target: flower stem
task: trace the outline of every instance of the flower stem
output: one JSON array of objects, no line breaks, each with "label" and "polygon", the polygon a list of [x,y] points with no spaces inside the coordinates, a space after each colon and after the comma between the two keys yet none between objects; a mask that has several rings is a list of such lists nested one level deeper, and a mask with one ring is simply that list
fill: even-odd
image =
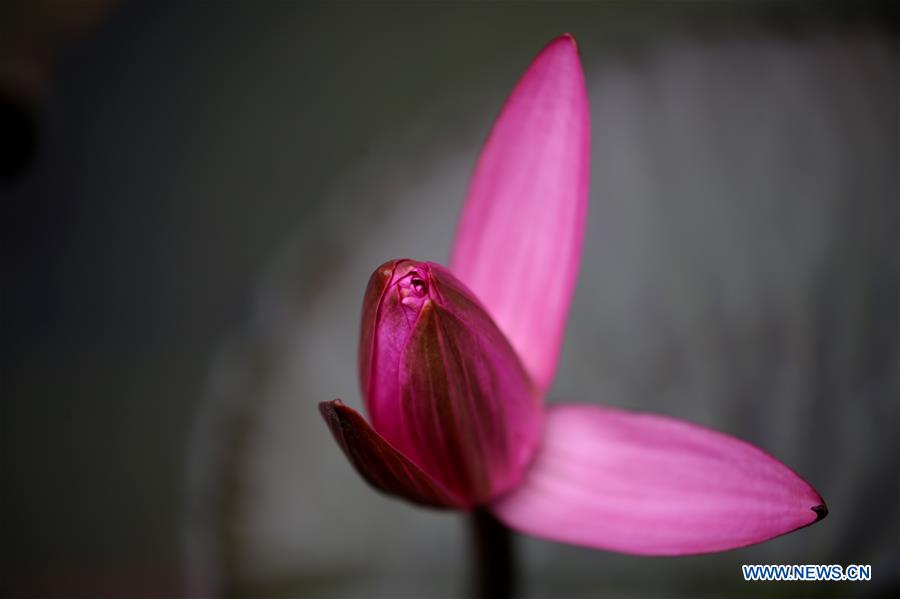
[{"label": "flower stem", "polygon": [[472,583],[473,596],[477,599],[512,599],[515,593],[515,565],[513,540],[510,530],[484,509],[479,508],[471,513],[471,526],[474,545]]}]

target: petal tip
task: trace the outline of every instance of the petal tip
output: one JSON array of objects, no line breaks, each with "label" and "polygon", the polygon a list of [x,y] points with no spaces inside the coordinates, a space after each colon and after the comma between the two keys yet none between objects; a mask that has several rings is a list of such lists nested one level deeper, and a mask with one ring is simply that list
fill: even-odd
[{"label": "petal tip", "polygon": [[564,32],[558,39],[562,40],[566,40],[570,42],[577,52],[578,51],[580,54],[580,47],[577,40],[574,35],[568,32]]},{"label": "petal tip", "polygon": [[577,40],[573,34],[566,32],[553,39],[545,46],[543,50],[538,56],[542,56],[551,54],[564,55],[574,50],[569,56],[573,56],[577,58],[581,58],[580,46]]},{"label": "petal tip", "polygon": [[828,508],[823,502],[822,504],[814,506],[809,509],[816,513],[816,519],[813,523],[823,520],[828,514]]},{"label": "petal tip", "polygon": [[336,408],[341,408],[345,404],[339,399],[333,399],[335,400],[319,402],[318,407],[321,414],[326,417],[330,414],[334,412]]}]

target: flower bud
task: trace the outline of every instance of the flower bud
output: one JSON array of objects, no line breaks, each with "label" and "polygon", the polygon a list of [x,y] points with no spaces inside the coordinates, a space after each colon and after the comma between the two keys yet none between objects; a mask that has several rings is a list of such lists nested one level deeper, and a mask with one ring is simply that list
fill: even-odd
[{"label": "flower bud", "polygon": [[472,293],[446,269],[434,263],[396,260],[381,265],[371,277],[364,297],[359,362],[361,384],[373,428],[393,447],[452,492],[474,504],[485,502],[512,488],[521,478],[539,440],[542,408],[540,398],[513,348]]}]

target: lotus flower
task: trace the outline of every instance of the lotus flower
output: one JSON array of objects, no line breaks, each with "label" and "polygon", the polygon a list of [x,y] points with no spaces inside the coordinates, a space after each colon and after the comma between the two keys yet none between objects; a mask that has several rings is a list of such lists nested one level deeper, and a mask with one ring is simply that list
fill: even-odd
[{"label": "lotus flower", "polygon": [[362,391],[371,422],[338,400],[320,404],[320,411],[351,463],[370,484],[385,492],[427,506],[465,510],[486,508],[510,528],[546,539],[633,554],[678,555],[720,551],[760,542],[811,524],[828,513],[818,492],[789,468],[761,450],[736,438],[668,417],[578,403],[544,406],[544,396],[553,379],[578,268],[586,217],[590,144],[588,102],[575,39],[567,34],[550,42],[531,64],[506,103],[480,157],[468,193],[448,269],[433,263],[394,259],[374,271],[364,296],[359,364]]}]

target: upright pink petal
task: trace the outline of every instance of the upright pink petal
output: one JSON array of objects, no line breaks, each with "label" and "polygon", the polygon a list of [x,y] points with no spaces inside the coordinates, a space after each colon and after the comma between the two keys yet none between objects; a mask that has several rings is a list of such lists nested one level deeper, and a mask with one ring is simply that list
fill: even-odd
[{"label": "upright pink petal", "polygon": [[475,503],[486,502],[509,490],[520,481],[539,441],[542,412],[539,396],[513,348],[472,293],[441,265],[397,259],[379,267],[371,277],[364,302],[359,366],[363,391],[374,429],[388,442],[452,492]]},{"label": "upright pink petal", "polygon": [[320,403],[319,408],[333,435],[349,460],[361,475],[373,486],[389,494],[399,496],[413,502],[433,507],[460,508],[465,509],[471,507],[470,503],[450,491],[423,471],[376,432],[371,427],[359,413],[343,404],[340,400]]},{"label": "upright pink petal", "polygon": [[723,434],[667,417],[585,405],[566,405],[550,408],[545,421],[545,438],[524,483],[492,506],[494,513],[509,526],[522,532],[557,541],[632,554],[677,555],[720,551],[757,543],[808,525],[824,517],[827,511],[819,493],[786,466],[754,446]]},{"label": "upright pink petal", "polygon": [[553,380],[579,264],[587,207],[590,143],[590,130],[587,97],[576,42],[569,34],[553,40],[533,61],[507,101],[480,156],[469,189],[452,252],[451,269],[480,299],[518,353],[538,387],[544,391]]}]

